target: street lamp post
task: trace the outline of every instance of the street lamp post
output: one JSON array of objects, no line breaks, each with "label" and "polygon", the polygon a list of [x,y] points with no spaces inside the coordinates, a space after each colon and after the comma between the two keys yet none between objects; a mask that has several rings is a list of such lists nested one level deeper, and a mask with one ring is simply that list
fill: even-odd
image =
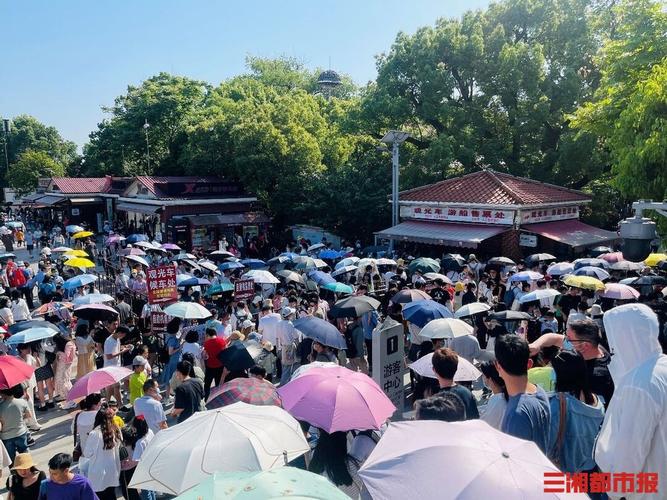
[{"label": "street lamp post", "polygon": [[[399,147],[410,135],[406,132],[391,130],[385,134],[385,135],[380,141],[388,145],[391,144],[392,148],[392,226],[395,226],[399,224]],[[390,239],[389,248],[390,253],[393,253],[394,247],[393,239]]]},{"label": "street lamp post", "polygon": [[150,160],[149,145],[149,141],[148,130],[150,126],[150,125],[145,118],[145,122],[143,126],[145,133],[146,142],[147,160],[147,174],[150,174]]},{"label": "street lamp post", "polygon": [[4,146],[4,150],[6,166],[6,172],[10,171],[9,170],[8,151],[8,138],[10,130],[10,119],[3,119]]}]

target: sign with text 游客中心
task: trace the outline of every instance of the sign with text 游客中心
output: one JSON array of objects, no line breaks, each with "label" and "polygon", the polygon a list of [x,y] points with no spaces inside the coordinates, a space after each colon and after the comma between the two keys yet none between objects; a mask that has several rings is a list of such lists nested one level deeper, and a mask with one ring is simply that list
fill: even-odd
[{"label": "sign with text \u6e38\u5ba2\u4e2d\u5fc3", "polygon": [[254,279],[244,279],[238,280],[234,283],[234,298],[236,301],[249,299],[253,297],[255,293],[254,283]]},{"label": "sign with text \u6e38\u5ba2\u4e2d\u5fc3", "polygon": [[514,221],[514,211],[508,210],[482,208],[450,207],[438,207],[417,205],[401,207],[401,217],[406,218],[427,220],[461,222],[512,225]]},{"label": "sign with text \u6e38\u5ba2\u4e2d\u5fc3", "polygon": [[150,304],[162,304],[176,301],[178,298],[178,293],[176,279],[176,268],[174,264],[161,266],[149,267],[147,273],[147,278],[148,300]]},{"label": "sign with text \u6e38\u5ba2\u4e2d\u5fc3", "polygon": [[396,407],[396,411],[391,420],[401,420],[404,408],[404,376],[406,371],[404,357],[404,325],[388,317],[383,323],[378,325],[372,334],[372,377]]},{"label": "sign with text \u6e38\u5ba2\u4e2d\u5fc3", "polygon": [[527,224],[570,219],[575,219],[579,217],[579,206],[567,206],[565,207],[550,207],[538,209],[522,210],[520,216],[520,220],[522,224]]}]

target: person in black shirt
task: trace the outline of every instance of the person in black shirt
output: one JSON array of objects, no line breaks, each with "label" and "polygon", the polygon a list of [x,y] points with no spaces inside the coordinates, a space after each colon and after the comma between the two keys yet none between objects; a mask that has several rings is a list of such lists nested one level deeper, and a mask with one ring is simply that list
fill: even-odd
[{"label": "person in black shirt", "polygon": [[170,415],[178,418],[178,424],[184,421],[196,412],[201,410],[202,402],[204,395],[204,386],[201,380],[194,378],[194,370],[192,364],[187,361],[180,361],[176,368],[176,377],[182,383],[175,389],[175,394],[174,407]]},{"label": "person in black shirt", "polygon": [[567,294],[561,295],[558,302],[558,305],[566,319],[569,314],[571,310],[576,310],[578,305],[581,301],[581,297],[578,292],[577,288],[570,288]]},{"label": "person in black shirt", "polygon": [[476,286],[474,283],[469,283],[465,286],[467,291],[464,294],[462,298],[462,305],[464,306],[471,303],[475,302],[477,299],[475,292]]},{"label": "person in black shirt", "polygon": [[454,382],[453,379],[458,367],[458,355],[452,349],[446,348],[440,348],[435,351],[432,358],[433,370],[437,377],[440,388],[439,394],[449,392],[457,395],[463,403],[465,408],[465,419],[467,420],[480,418],[475,398],[470,390]]},{"label": "person in black shirt", "polygon": [[451,297],[448,291],[442,287],[444,283],[442,279],[438,278],[439,279],[434,280],[435,287],[429,292],[429,294],[433,300],[444,306],[446,306],[449,301],[451,301]]}]

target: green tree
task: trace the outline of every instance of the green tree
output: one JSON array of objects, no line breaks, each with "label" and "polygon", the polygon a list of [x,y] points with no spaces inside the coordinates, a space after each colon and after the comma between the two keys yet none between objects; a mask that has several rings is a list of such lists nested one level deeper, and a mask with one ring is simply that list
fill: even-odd
[{"label": "green tree", "polygon": [[6,175],[6,180],[8,185],[20,194],[25,194],[35,190],[38,185],[39,177],[62,177],[65,173],[65,169],[62,164],[53,160],[47,153],[40,151],[26,150],[20,156],[16,162],[10,165],[9,171]]},{"label": "green tree", "polygon": [[[185,130],[189,121],[206,99],[211,87],[203,82],[183,77],[161,73],[150,78],[137,87],[129,86],[126,94],[116,98],[113,106],[103,109],[111,116],[99,124],[97,130],[90,134],[90,141],[84,148],[86,170],[89,175],[102,175],[106,174],[125,175],[148,174],[158,173],[167,174],[179,172],[179,159],[186,140]],[[146,134],[148,134],[148,156]],[[148,160],[150,156],[150,169]]]},{"label": "green tree", "polygon": [[[75,143],[63,139],[55,127],[45,125],[32,116],[26,115],[19,115],[12,119],[10,125],[11,131],[8,137],[8,153],[10,166],[15,163],[27,151],[37,151],[45,153],[54,161],[65,167],[76,161],[78,157]],[[0,150],[4,151],[4,134],[0,134]],[[2,163],[4,168],[4,157]]]},{"label": "green tree", "polygon": [[664,40],[667,29],[667,15],[664,11],[662,3],[649,0],[625,0],[611,10],[611,22],[613,26],[598,57],[602,69],[600,84],[591,101],[583,104],[574,115],[572,124],[583,134],[594,137],[600,147],[599,155],[607,155],[607,160],[612,167],[614,185],[625,195],[631,198],[646,197],[661,199],[667,194],[667,141],[665,137],[667,114],[667,95],[664,88],[667,83],[667,45]]}]

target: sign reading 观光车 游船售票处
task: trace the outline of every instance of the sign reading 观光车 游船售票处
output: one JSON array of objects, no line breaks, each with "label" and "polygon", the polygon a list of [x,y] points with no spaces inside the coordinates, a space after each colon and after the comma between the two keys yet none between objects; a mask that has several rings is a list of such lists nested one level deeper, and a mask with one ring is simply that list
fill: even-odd
[{"label": "sign reading \u89c2\u5149\u8f66 \u6e38\u8239\u552e\u7968\u5904", "polygon": [[450,207],[437,207],[417,205],[401,207],[401,217],[406,218],[426,220],[459,222],[480,223],[508,225],[513,225],[515,211],[508,210],[480,208]]},{"label": "sign reading \u89c2\u5149\u8f66 \u6e38\u8239\u552e\u7968\u5904", "polygon": [[396,407],[396,411],[391,420],[402,420],[404,405],[404,376],[405,372],[404,351],[404,338],[403,325],[388,317],[384,322],[377,326],[372,335],[372,377]]},{"label": "sign reading \u89c2\u5149\u8f66 \u6e38\u8239\u552e\u7968\u5904", "polygon": [[176,278],[176,268],[174,264],[161,266],[149,267],[147,271],[147,278],[148,300],[150,304],[162,304],[172,302],[178,300],[178,294]]}]

